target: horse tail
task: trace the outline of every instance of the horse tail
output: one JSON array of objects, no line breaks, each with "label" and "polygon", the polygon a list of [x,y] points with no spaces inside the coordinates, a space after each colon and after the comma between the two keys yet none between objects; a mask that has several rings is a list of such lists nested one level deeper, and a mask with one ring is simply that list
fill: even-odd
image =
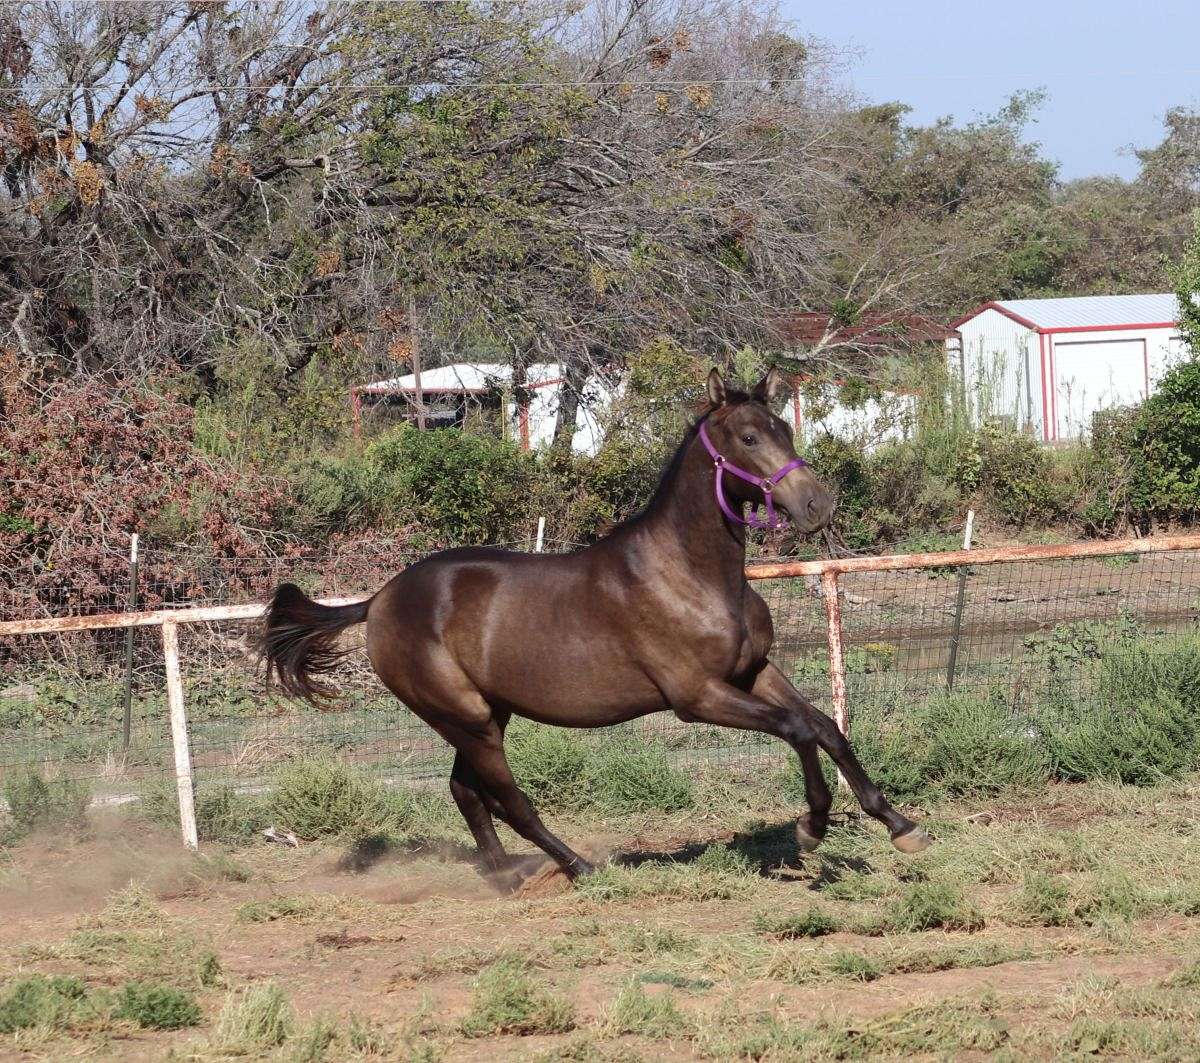
[{"label": "horse tail", "polygon": [[306,699],[314,703],[333,697],[335,692],[316,678],[332,671],[351,650],[337,647],[337,638],[345,628],[365,621],[371,600],[340,606],[327,606],[311,600],[294,584],[286,583],[279,586],[272,597],[257,644],[265,664],[268,684],[277,676],[281,688],[289,695]]}]

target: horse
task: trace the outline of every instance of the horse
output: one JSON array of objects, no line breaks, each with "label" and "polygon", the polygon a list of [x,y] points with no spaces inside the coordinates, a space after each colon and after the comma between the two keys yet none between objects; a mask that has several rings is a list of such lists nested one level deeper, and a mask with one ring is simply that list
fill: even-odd
[{"label": "horse", "polygon": [[[794,826],[800,850],[813,851],[826,834],[831,796],[819,764],[818,748],[834,760],[865,812],[884,824],[896,849],[914,854],[931,844],[926,830],[896,811],[866,773],[835,723],[799,693],[770,656],[774,632],[769,608],[744,577],[747,526],[781,525],[780,509],[802,535],[820,531],[830,520],[835,500],[795,451],[791,430],[771,409],[785,382],[773,368],[747,393],[729,388],[716,368],[707,379],[707,403],[680,442],[646,508],[596,543],[565,555],[529,554],[488,547],[463,547],[438,552],[403,570],[366,602],[333,607],[313,602],[291,583],[276,588],[258,643],[268,672],[287,694],[318,702],[335,695],[322,679],[347,652],[337,644],[342,630],[366,621],[366,648],[374,671],[390,692],[455,748],[449,787],[488,871],[501,872],[509,860],[495,829],[494,816],[549,855],[571,879],[594,870],[589,862],[549,831],[511,772],[504,749],[505,728],[513,714],[546,724],[595,729],[670,710],[681,720],[767,733],[791,745],[803,768],[807,809]],[[767,521],[754,516],[765,503]]]}]

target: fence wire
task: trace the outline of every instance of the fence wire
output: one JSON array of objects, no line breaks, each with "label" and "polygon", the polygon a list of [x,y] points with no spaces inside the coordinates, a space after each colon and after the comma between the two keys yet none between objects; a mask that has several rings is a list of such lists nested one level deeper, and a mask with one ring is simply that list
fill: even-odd
[{"label": "fence wire", "polygon": [[[921,710],[947,697],[977,697],[1002,702],[1018,715],[1052,702],[1082,711],[1114,689],[1105,679],[1122,667],[1138,667],[1196,636],[1200,615],[1200,551],[988,565],[966,572],[960,618],[957,569],[843,573],[840,584],[851,735],[856,721]],[[362,647],[362,627],[348,633],[355,649],[331,679],[342,695],[331,711],[321,711],[266,688],[249,641],[257,622],[229,621],[179,626],[180,652],[196,782],[201,789],[225,782],[249,790],[266,785],[275,769],[287,759],[324,753],[342,756],[393,780],[446,777],[452,758],[444,742],[391,696],[373,675]],[[133,797],[174,773],[160,630],[135,628],[130,742],[122,742],[125,631],[90,631],[0,638],[0,781],[18,769],[34,766],[88,780],[97,800]],[[829,710],[829,670],[825,612],[818,579],[798,578],[754,582],[775,617],[774,661],[815,704]],[[787,748],[763,735],[686,724],[665,712],[621,727],[695,772],[719,768],[754,770],[786,763]],[[400,564],[380,566],[364,588],[362,558],[308,558],[298,580],[314,593],[345,593],[378,587]],[[263,566],[207,579],[194,605],[240,587],[224,601],[259,599],[280,577],[296,578],[297,568]],[[955,673],[948,669],[957,624],[960,628]]]}]

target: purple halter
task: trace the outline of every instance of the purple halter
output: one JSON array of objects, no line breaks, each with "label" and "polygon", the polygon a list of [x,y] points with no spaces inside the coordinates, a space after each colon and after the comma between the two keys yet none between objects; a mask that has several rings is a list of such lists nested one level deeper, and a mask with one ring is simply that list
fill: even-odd
[{"label": "purple halter", "polygon": [[[776,514],[772,496],[774,487],[788,474],[798,468],[805,467],[809,463],[798,457],[787,463],[770,476],[760,477],[731,464],[718,452],[708,436],[706,422],[702,422],[699,429],[699,438],[713,461],[715,469],[715,497],[720,508],[726,517],[733,522],[755,528],[779,529],[788,522]],[[723,486],[723,475],[727,472],[758,487],[763,491],[767,514],[765,522],[757,517],[757,506],[748,520],[730,506],[725,496]]]}]

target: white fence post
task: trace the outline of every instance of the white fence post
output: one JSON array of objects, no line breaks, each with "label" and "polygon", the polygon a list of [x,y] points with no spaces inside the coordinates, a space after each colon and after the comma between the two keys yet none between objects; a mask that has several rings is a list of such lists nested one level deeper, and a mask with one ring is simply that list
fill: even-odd
[{"label": "white fence post", "polygon": [[[821,575],[822,589],[827,622],[827,642],[832,704],[835,723],[843,735],[848,736],[850,727],[845,670],[844,649],[839,592],[838,574],[836,570],[826,570]],[[838,775],[839,786],[847,785],[845,778],[839,768]]]},{"label": "white fence post", "polygon": [[189,849],[198,849],[198,835],[194,804],[194,785],[186,711],[179,660],[177,623],[171,620],[162,622],[162,634],[168,701],[173,744],[180,819],[184,843]]}]

